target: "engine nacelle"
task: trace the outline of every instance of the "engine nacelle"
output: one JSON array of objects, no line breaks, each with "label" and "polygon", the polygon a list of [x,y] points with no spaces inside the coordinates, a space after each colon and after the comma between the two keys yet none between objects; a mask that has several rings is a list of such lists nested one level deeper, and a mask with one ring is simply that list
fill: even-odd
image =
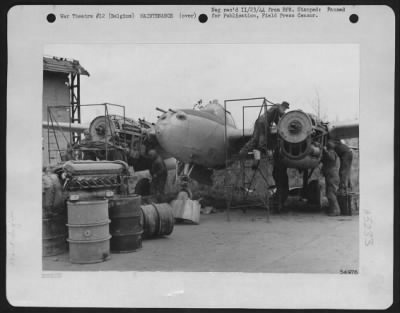
[{"label": "engine nacelle", "polygon": [[320,121],[317,117],[299,110],[291,111],[282,116],[278,124],[278,147],[282,162],[288,167],[295,168],[314,168],[318,165],[322,157],[322,148],[326,141],[327,129],[326,125]]}]

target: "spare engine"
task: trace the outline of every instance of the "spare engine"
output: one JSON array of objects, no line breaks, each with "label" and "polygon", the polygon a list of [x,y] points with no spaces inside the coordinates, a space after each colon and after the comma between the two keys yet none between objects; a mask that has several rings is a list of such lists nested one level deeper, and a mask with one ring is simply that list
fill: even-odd
[{"label": "spare engine", "polygon": [[116,115],[109,115],[107,116],[99,116],[94,119],[91,123],[89,129],[90,134],[93,141],[111,142],[118,143],[125,143],[131,146],[142,139],[145,135],[143,131],[151,128],[151,124],[142,120],[136,121],[132,119],[122,116]]},{"label": "spare engine", "polygon": [[127,163],[120,161],[67,161],[62,167],[61,178],[64,191],[68,192],[70,198],[77,197],[81,200],[89,198],[105,197],[109,197],[115,194],[128,194],[128,180],[130,176]]}]

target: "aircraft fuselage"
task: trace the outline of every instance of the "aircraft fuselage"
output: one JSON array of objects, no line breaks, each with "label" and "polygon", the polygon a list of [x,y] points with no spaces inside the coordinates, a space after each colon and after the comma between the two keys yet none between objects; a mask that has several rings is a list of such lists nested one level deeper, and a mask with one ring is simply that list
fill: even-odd
[{"label": "aircraft fuselage", "polygon": [[[157,140],[161,147],[168,153],[184,163],[193,163],[210,168],[214,168],[225,164],[225,124],[223,119],[207,111],[187,109],[183,109],[172,112],[170,111],[160,117],[155,126]],[[227,133],[239,131],[235,126],[227,125]]]}]

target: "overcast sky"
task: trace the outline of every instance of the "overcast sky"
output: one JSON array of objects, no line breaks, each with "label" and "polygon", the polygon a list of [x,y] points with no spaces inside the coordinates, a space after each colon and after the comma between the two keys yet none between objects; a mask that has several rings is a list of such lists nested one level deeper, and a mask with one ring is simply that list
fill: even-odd
[{"label": "overcast sky", "polygon": [[[315,104],[319,100],[321,108],[321,116],[330,121],[356,119],[359,115],[359,51],[357,45],[289,45],[243,44],[158,44],[108,45],[55,45],[47,46],[43,54],[76,59],[90,73],[90,77],[81,76],[81,103],[114,103],[126,106],[126,116],[133,118],[145,118],[153,122],[160,113],[155,110],[157,106],[165,109],[172,108],[191,108],[200,98],[205,103],[216,98],[222,104],[225,99],[256,97],[265,97],[273,102],[289,101],[291,109],[299,109],[315,113]],[[233,113],[239,127],[242,122],[241,105],[236,103],[234,108],[230,104],[228,108]],[[83,122],[88,122],[96,115],[100,115],[103,111],[99,109],[90,112],[83,109]],[[244,103],[245,104],[260,104],[260,102]],[[122,112],[115,110],[115,114]]]}]

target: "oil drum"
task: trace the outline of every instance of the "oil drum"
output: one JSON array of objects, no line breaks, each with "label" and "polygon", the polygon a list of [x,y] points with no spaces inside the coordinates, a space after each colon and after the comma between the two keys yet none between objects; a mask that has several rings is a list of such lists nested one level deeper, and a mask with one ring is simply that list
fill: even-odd
[{"label": "oil drum", "polygon": [[109,216],[111,220],[110,229],[111,236],[112,236],[110,244],[112,252],[124,253],[125,252],[132,252],[142,247],[142,239],[143,227],[141,215],[141,196],[137,195],[117,195],[109,200]]},{"label": "oil drum", "polygon": [[67,240],[66,215],[60,215],[42,219],[42,256],[54,256],[63,253],[67,251]]},{"label": "oil drum", "polygon": [[67,230],[66,225],[67,219],[62,188],[61,184],[56,174],[48,173],[43,173],[42,176],[42,256],[53,256],[67,252]]},{"label": "oil drum", "polygon": [[96,200],[92,201],[67,201],[68,215],[68,232],[69,236],[68,240],[69,244],[69,255],[71,263],[77,263],[81,264],[90,263],[95,263],[105,261],[110,258],[110,242],[109,225],[110,221],[108,217],[108,200]]},{"label": "oil drum", "polygon": [[174,225],[174,217],[172,208],[169,204],[165,203],[153,203],[149,205],[145,205],[141,206],[142,213],[143,219],[143,224],[144,232],[143,234],[144,238],[150,238],[154,237],[170,235],[172,233]]},{"label": "oil drum", "polygon": [[65,213],[65,206],[63,194],[62,187],[57,175],[52,173],[42,173],[42,212],[43,218],[48,218],[59,215]]}]

